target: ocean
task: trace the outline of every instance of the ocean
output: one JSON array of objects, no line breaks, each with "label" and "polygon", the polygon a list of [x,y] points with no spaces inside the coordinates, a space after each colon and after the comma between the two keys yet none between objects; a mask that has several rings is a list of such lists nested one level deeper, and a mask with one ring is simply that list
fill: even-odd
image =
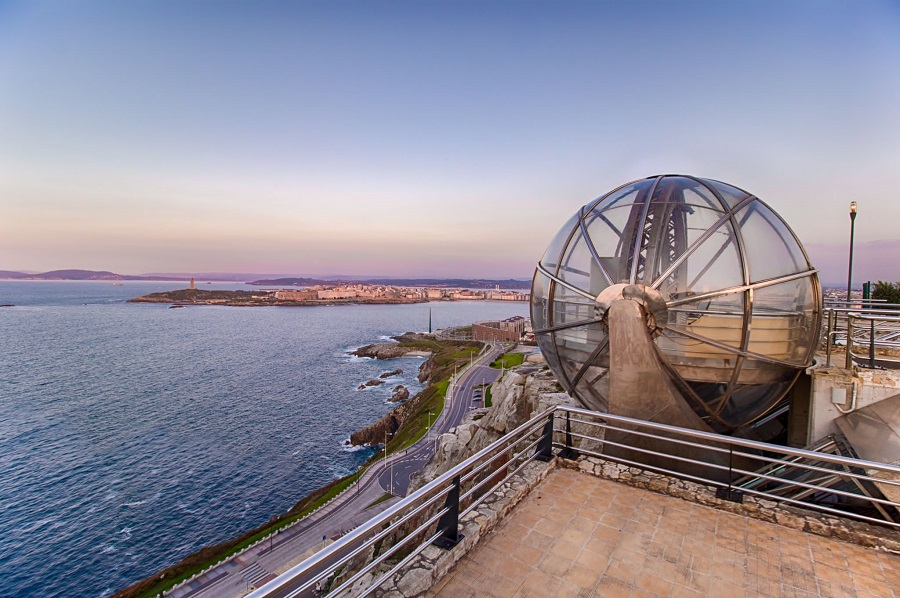
[{"label": "ocean", "polygon": [[[391,388],[403,383],[413,394],[421,388],[415,378],[421,357],[381,361],[351,357],[347,351],[407,331],[427,331],[430,308],[435,328],[527,314],[527,304],[508,302],[435,302],[426,304],[295,307],[237,307],[201,306],[169,310],[167,305],[125,303],[127,299],[152,292],[184,288],[185,283],[96,282],[0,281],[0,304],[15,304],[0,311],[0,596],[106,596],[173,563],[204,546],[226,540],[289,509],[302,496],[336,478],[354,472],[375,449],[346,450],[342,445],[351,433],[388,412]],[[404,372],[381,386],[358,391],[359,384],[397,367]],[[202,289],[254,288],[238,284],[200,285]]]}]

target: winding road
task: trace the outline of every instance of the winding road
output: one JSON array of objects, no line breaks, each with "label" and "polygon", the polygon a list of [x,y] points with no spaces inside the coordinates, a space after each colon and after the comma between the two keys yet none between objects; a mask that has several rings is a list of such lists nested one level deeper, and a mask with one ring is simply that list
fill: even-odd
[{"label": "winding road", "polygon": [[[402,453],[396,453],[370,467],[357,483],[323,507],[263,542],[225,561],[173,590],[166,596],[202,598],[241,596],[269,581],[334,540],[390,506],[406,495],[412,478],[429,461],[435,450],[438,437],[458,425],[469,410],[482,404],[473,402],[476,386],[494,383],[502,373],[488,365],[506,351],[502,345],[496,343],[491,345],[459,375],[442,412],[424,437]],[[386,492],[394,496],[388,500],[381,500]],[[299,579],[295,588],[303,582]]]}]

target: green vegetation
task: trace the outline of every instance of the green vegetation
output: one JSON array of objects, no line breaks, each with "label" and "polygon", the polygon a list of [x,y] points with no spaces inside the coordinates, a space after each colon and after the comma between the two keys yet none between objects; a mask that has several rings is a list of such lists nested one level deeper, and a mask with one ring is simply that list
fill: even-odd
[{"label": "green vegetation", "polygon": [[114,598],[149,598],[155,596],[208,567],[233,555],[275,531],[283,528],[302,518],[320,507],[352,485],[363,473],[372,460],[371,458],[360,470],[353,474],[337,480],[307,495],[286,513],[273,518],[264,524],[233,539],[216,545],[206,547],[164,570],[158,575],[141,581],[114,594]]},{"label": "green vegetation", "polygon": [[885,300],[889,303],[900,304],[900,282],[895,283],[891,283],[883,281],[879,281],[873,285],[872,296],[873,299],[878,299]]},{"label": "green vegetation", "polygon": [[[314,511],[355,483],[372,463],[384,458],[386,452],[380,451],[373,455],[356,473],[334,481],[304,497],[285,514],[277,515],[262,525],[226,542],[206,547],[159,573],[114,594],[114,598],[147,598],[155,596],[208,567],[229,557],[273,532],[287,526]],[[388,454],[406,449],[424,436],[429,425],[443,409],[446,393],[455,368],[468,364],[472,354],[483,348],[481,343],[469,341],[439,341],[423,337],[402,340],[400,345],[433,353],[428,386],[408,402],[415,401],[411,417],[395,434],[386,448]],[[389,494],[375,501],[371,506],[390,498]]]},{"label": "green vegetation", "polygon": [[391,499],[394,496],[390,493],[384,493],[383,495],[368,505],[367,504],[366,509],[374,506]]},{"label": "green vegetation", "polygon": [[133,299],[129,302],[170,302],[191,304],[192,303],[201,303],[220,302],[258,304],[269,302],[275,303],[274,294],[269,294],[259,291],[233,290],[235,291],[221,290],[181,289],[177,290],[155,293]]},{"label": "green vegetation", "polygon": [[507,369],[518,366],[524,363],[525,355],[521,353],[509,353],[503,355],[492,363],[491,363],[490,367],[497,369],[503,368]]},{"label": "green vegetation", "polygon": [[492,406],[492,385],[486,385],[484,396],[484,405],[487,409]]}]

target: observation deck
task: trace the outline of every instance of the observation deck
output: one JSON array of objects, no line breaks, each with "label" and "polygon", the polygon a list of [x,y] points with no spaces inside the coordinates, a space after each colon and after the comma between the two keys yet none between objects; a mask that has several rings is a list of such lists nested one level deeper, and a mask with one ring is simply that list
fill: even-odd
[{"label": "observation deck", "polygon": [[491,597],[602,597],[799,596],[894,596],[900,588],[900,556],[750,518],[567,469],[556,469],[516,507],[502,523],[428,592],[427,596],[446,598]]},{"label": "observation deck", "polygon": [[[900,589],[900,504],[889,490],[900,488],[900,467],[831,453],[785,447],[556,404],[541,413],[251,594],[254,598],[321,595],[346,597],[481,596],[897,596]],[[661,455],[632,441],[636,438],[653,438],[655,446],[691,446],[691,457],[679,456],[674,449]],[[688,459],[695,473],[686,474],[680,465]]]}]

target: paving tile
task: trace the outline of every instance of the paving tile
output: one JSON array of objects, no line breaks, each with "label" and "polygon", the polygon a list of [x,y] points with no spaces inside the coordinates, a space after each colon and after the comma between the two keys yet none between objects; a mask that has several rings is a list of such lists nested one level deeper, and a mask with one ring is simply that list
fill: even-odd
[{"label": "paving tile", "polygon": [[605,598],[629,598],[635,588],[629,583],[620,579],[610,576],[605,576],[598,584],[595,590],[595,595]]},{"label": "paving tile", "polygon": [[515,558],[532,567],[536,567],[537,565],[542,559],[545,553],[545,551],[523,543],[518,546],[514,555]]},{"label": "paving tile", "polygon": [[668,596],[672,588],[673,583],[670,579],[666,579],[649,573],[646,573],[638,576],[635,584],[638,589],[651,595],[664,598]]},{"label": "paving tile", "polygon": [[842,598],[900,597],[900,556],[884,553],[694,504],[568,470],[556,470],[465,558],[427,595],[448,598],[476,596],[488,598],[535,597],[565,598],[612,597],[712,597],[811,598],[815,596]]}]

